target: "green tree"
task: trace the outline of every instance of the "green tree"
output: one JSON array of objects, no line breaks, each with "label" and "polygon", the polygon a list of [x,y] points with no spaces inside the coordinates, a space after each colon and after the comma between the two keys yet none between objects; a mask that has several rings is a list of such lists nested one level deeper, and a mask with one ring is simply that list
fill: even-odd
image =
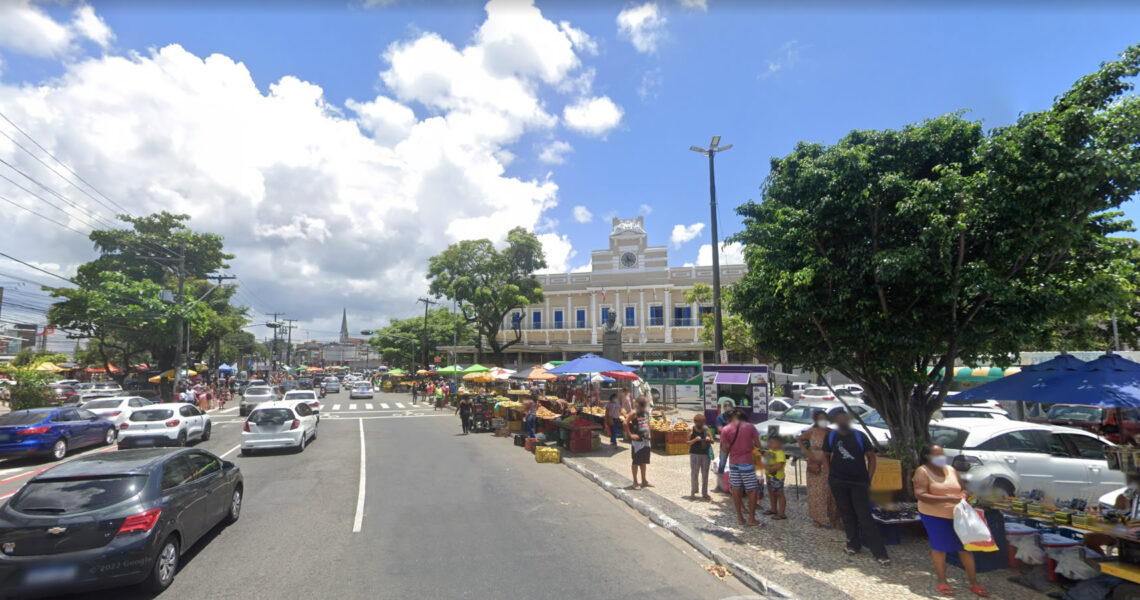
[{"label": "green tree", "polygon": [[[544,295],[534,273],[546,267],[542,245],[535,235],[522,228],[514,228],[507,235],[505,249],[498,251],[489,239],[465,240],[451,245],[441,253],[429,258],[430,293],[456,300],[461,304],[464,319],[475,326],[480,340],[486,340],[498,361],[503,351],[521,340],[521,333],[516,333],[509,339],[500,342],[498,335],[506,317],[512,310],[543,301]],[[482,347],[477,339],[477,360],[482,361]]]},{"label": "green tree", "polygon": [[55,374],[47,371],[38,371],[32,367],[13,366],[5,367],[5,370],[17,384],[11,388],[9,406],[12,411],[46,406],[53,398],[49,384],[55,380]]},{"label": "green tree", "polygon": [[[375,331],[369,341],[389,364],[398,366],[413,365],[417,363],[422,352],[422,342],[424,334],[424,320],[421,316],[403,319],[392,319],[387,327]],[[443,307],[429,311],[427,324],[428,356],[440,355],[439,347],[452,345],[454,333],[459,345],[473,344],[475,340],[475,329],[461,316],[457,319],[452,311]],[[411,339],[415,340],[415,355],[413,355],[413,345]],[[443,360],[448,360],[446,355]]]},{"label": "green tree", "polygon": [[30,348],[25,348],[20,350],[10,364],[17,366],[36,366],[45,362],[59,363],[60,362],[66,362],[69,358],[64,354],[45,351],[37,351]]},{"label": "green tree", "polygon": [[961,361],[972,365],[988,359],[1006,365],[1048,325],[1103,313],[1127,291],[1123,282],[1133,276],[1126,243],[1112,236],[1130,227],[1114,210],[1140,190],[1140,97],[1125,95],[1140,63],[1140,47],[1133,47],[1059,96],[1048,110],[1022,115],[1015,124],[988,131],[954,113],[895,131],[853,131],[834,145],[800,143],[789,156],[772,160],[761,203],[750,202],[738,208],[746,227],[735,239],[743,243],[748,268],[729,309],[745,317],[761,350],[775,355],[781,362],[839,371],[862,385],[891,428],[895,453],[913,465],[932,413],[939,408],[951,382],[937,374]]},{"label": "green tree", "polygon": [[[762,363],[771,363],[770,357],[761,354],[753,340],[749,323],[739,315],[722,311],[722,345],[728,352],[748,360],[755,360]],[[713,300],[713,290],[709,284],[697,283],[684,293],[685,304],[711,304]],[[714,314],[703,312],[700,316],[702,329],[699,335],[702,343],[709,348],[715,348]],[[722,290],[722,304],[729,305],[726,299],[735,293],[735,286],[729,286]]]}]

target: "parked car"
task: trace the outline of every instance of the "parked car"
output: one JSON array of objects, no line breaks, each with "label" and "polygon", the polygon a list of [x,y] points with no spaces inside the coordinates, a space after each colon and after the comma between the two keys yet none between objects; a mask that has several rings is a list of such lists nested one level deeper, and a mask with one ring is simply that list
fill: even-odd
[{"label": "parked car", "polygon": [[53,385],[78,386],[81,382],[75,379],[64,379],[56,381]]},{"label": "parked car", "polygon": [[[767,435],[772,427],[776,427],[776,435],[795,437],[813,425],[812,415],[818,410],[822,410],[828,413],[829,417],[844,409],[844,405],[840,401],[830,400],[817,400],[805,399],[782,413],[756,425],[762,435]],[[865,404],[848,402],[852,412],[862,416],[873,411],[871,407]]]},{"label": "parked car", "polygon": [[119,448],[154,446],[184,446],[191,440],[205,441],[211,438],[212,425],[210,416],[200,411],[197,406],[187,403],[166,403],[134,410],[126,421],[119,426]]},{"label": "parked car", "polygon": [[248,415],[252,410],[257,405],[263,402],[274,401],[278,399],[278,394],[271,388],[267,386],[250,386],[245,391],[242,397],[239,409],[239,413],[242,417]]},{"label": "parked car", "polygon": [[314,386],[314,382],[312,378],[299,378],[297,381],[297,385],[299,389],[304,390],[311,390]]},{"label": "parked car", "polygon": [[324,386],[327,393],[339,393],[341,389],[340,382],[334,377],[325,377],[322,382]]},{"label": "parked car", "polygon": [[986,419],[1011,420],[1007,412],[1003,409],[997,409],[984,406],[974,406],[948,405],[944,404],[940,410],[933,415],[932,420],[974,418]]},{"label": "parked car", "polygon": [[90,411],[112,422],[117,428],[128,419],[130,415],[135,409],[147,407],[153,405],[150,401],[144,398],[136,396],[123,396],[117,397],[104,398],[92,400],[82,405],[83,409]]},{"label": "parked car", "polygon": [[58,406],[78,401],[77,400],[78,394],[78,390],[75,386],[71,385],[54,384],[50,386],[52,391],[54,400],[51,404]]},{"label": "parked car", "polygon": [[247,419],[243,429],[241,441],[241,453],[248,456],[257,450],[277,448],[293,448],[302,453],[307,444],[317,436],[318,421],[316,416],[305,402],[280,401],[263,403],[253,410]]},{"label": "parked car", "polygon": [[812,386],[803,390],[799,398],[799,402],[808,401],[825,401],[836,400],[836,396],[829,388],[820,386]]},{"label": "parked car", "polygon": [[1095,502],[1102,494],[1122,486],[1125,478],[1121,472],[1108,470],[1105,457],[1106,440],[1081,429],[996,419],[952,419],[932,422],[930,426],[931,442],[942,446],[969,489],[982,495],[995,491],[1006,496],[1038,489],[1049,499],[1069,500],[1075,497]]},{"label": "parked car", "polygon": [[349,394],[349,399],[371,399],[374,397],[372,385],[368,382],[357,382],[353,384]]},{"label": "parked car", "polygon": [[0,591],[21,596],[78,592],[143,583],[150,593],[158,593],[170,586],[180,564],[180,559],[219,522],[232,523],[239,519],[243,497],[243,478],[238,466],[200,449],[167,450],[147,449],[88,455],[36,475],[0,509]]},{"label": "parked car", "polygon": [[864,390],[860,385],[852,383],[842,384],[832,386],[836,393],[840,394],[844,394],[859,398],[863,398]]},{"label": "parked car", "polygon": [[112,382],[84,382],[77,385],[78,391],[81,393],[102,392],[108,392],[115,393],[124,391],[118,383]]},{"label": "parked car", "polygon": [[768,405],[768,414],[774,416],[780,414],[786,411],[794,405],[794,401],[790,398],[782,397],[776,397],[769,400]]},{"label": "parked car", "polygon": [[69,450],[100,444],[110,445],[115,443],[117,436],[115,425],[93,413],[82,409],[68,407],[64,408],[43,408],[14,411],[0,417],[0,458],[45,455],[56,461],[64,458]]},{"label": "parked car", "polygon": [[307,404],[313,412],[319,419],[321,404],[317,396],[317,392],[309,390],[294,390],[286,393],[281,401],[290,402],[301,402]]},{"label": "parked car", "polygon": [[1053,404],[1044,415],[1039,413],[1028,418],[1030,422],[1076,427],[1104,437],[1115,444],[1128,443],[1140,443],[1140,408],[1123,408],[1119,410],[1087,405]]}]

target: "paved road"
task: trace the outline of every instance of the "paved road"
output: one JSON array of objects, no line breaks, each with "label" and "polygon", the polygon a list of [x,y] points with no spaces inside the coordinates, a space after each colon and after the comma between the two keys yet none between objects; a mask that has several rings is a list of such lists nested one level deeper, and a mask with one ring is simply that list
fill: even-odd
[{"label": "paved road", "polygon": [[[185,557],[182,569],[163,598],[553,598],[569,597],[628,598],[722,598],[750,594],[738,581],[719,581],[701,568],[707,561],[564,466],[540,464],[508,441],[485,434],[462,436],[456,416],[411,405],[409,397],[378,393],[371,409],[333,394],[326,401],[319,437],[302,454],[280,453],[243,457],[237,451],[242,421],[233,412],[214,415],[214,437],[201,446],[238,463],[247,479],[243,516],[235,526],[217,529]],[[0,462],[0,496],[14,492],[38,464]],[[146,596],[118,591],[84,598],[142,598]],[[362,445],[366,483],[360,493]]]}]

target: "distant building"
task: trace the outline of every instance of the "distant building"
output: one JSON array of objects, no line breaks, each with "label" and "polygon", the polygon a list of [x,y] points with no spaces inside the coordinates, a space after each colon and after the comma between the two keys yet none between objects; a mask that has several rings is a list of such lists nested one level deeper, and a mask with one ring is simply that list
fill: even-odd
[{"label": "distant building", "polygon": [[338,342],[328,342],[310,341],[297,344],[294,353],[295,359],[298,364],[323,367],[332,366],[348,366],[354,368],[375,368],[381,364],[379,352],[364,339],[351,337],[349,333],[346,309],[342,309],[342,320]]}]

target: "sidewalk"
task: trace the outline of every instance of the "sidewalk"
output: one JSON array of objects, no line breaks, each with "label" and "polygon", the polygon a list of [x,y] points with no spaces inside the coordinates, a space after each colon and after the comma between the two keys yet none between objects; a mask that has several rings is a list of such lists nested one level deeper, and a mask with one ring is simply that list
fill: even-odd
[{"label": "sidewalk", "polygon": [[[750,587],[773,598],[815,598],[865,600],[906,600],[942,597],[937,593],[926,538],[905,534],[901,545],[887,546],[893,565],[881,568],[866,550],[852,558],[843,553],[844,537],[841,531],[816,529],[807,517],[806,494],[801,490],[797,496],[795,477],[789,468],[786,493],[788,501],[787,519],[752,528],[739,528],[729,496],[711,491],[713,502],[689,500],[689,456],[667,456],[654,452],[647,476],[655,489],[635,491],[631,489],[629,446],[622,444],[613,449],[606,440],[601,449],[588,456],[563,453],[564,463],[695,547],[698,551],[724,566]],[[1007,580],[1019,573],[1005,569],[979,575],[979,582],[997,598],[1012,600],[1040,600],[1046,596]],[[947,575],[959,598],[973,598],[962,570],[951,566]],[[710,475],[710,489],[715,486]]]}]

